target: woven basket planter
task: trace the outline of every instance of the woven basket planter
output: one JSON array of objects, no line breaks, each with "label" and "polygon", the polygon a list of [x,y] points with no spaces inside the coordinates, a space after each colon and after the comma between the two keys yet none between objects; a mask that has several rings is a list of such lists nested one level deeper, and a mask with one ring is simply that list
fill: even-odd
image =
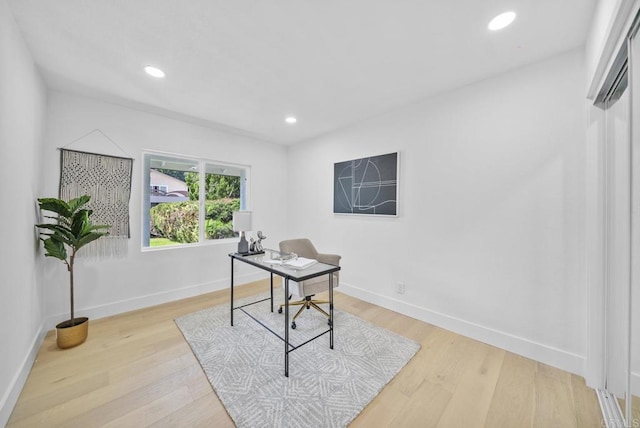
[{"label": "woven basket planter", "polygon": [[60,323],[56,325],[57,335],[57,346],[62,349],[70,348],[79,345],[85,341],[88,335],[88,317],[75,318],[75,325],[71,326],[69,320]]}]

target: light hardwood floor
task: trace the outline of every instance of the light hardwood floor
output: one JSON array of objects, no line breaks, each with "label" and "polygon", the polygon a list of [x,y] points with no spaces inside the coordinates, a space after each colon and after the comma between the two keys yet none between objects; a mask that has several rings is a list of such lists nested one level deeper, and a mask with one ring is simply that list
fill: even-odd
[{"label": "light hardwood floor", "polygon": [[[179,316],[228,301],[228,291],[220,291],[205,295],[92,321],[88,340],[81,346],[67,350],[56,349],[54,332],[49,333],[40,350],[30,375],[9,421],[8,427],[147,427],[223,427],[234,426],[173,320]],[[351,427],[545,427],[601,427],[601,416],[595,394],[580,377],[453,333],[336,292],[336,307],[422,343],[420,351],[353,422]],[[266,280],[236,288],[239,298],[269,289]]]}]

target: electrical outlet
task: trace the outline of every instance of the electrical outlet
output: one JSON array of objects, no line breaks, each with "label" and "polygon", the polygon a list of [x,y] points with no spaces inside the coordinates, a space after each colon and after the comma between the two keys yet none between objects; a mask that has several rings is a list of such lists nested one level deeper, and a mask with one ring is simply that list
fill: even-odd
[{"label": "electrical outlet", "polygon": [[404,294],[405,292],[405,284],[402,282],[397,282],[396,285],[396,293],[399,294]]}]

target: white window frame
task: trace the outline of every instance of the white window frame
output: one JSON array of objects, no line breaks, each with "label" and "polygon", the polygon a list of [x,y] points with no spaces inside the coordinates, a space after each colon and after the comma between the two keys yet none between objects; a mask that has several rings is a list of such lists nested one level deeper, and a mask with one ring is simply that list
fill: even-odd
[{"label": "white window frame", "polygon": [[[201,158],[187,155],[149,150],[144,150],[142,154],[143,164],[142,173],[141,218],[142,222],[141,229],[141,251],[153,251],[207,245],[216,245],[237,242],[237,238],[205,239],[205,180],[207,165],[232,170],[240,173],[240,210],[249,210],[251,166]],[[150,177],[151,161],[154,157],[179,160],[187,162],[192,162],[198,164],[199,182],[199,212],[198,216],[199,228],[199,242],[154,247],[150,247],[150,238],[149,234],[150,214],[149,209],[151,188]]]}]

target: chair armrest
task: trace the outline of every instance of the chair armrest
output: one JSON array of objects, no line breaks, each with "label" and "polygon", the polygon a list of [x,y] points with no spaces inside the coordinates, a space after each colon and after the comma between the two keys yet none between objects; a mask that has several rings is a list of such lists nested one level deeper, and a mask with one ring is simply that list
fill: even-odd
[{"label": "chair armrest", "polygon": [[328,264],[336,266],[339,266],[339,264],[341,257],[340,255],[332,254],[323,254],[319,253],[317,256],[317,260],[322,263]]}]

